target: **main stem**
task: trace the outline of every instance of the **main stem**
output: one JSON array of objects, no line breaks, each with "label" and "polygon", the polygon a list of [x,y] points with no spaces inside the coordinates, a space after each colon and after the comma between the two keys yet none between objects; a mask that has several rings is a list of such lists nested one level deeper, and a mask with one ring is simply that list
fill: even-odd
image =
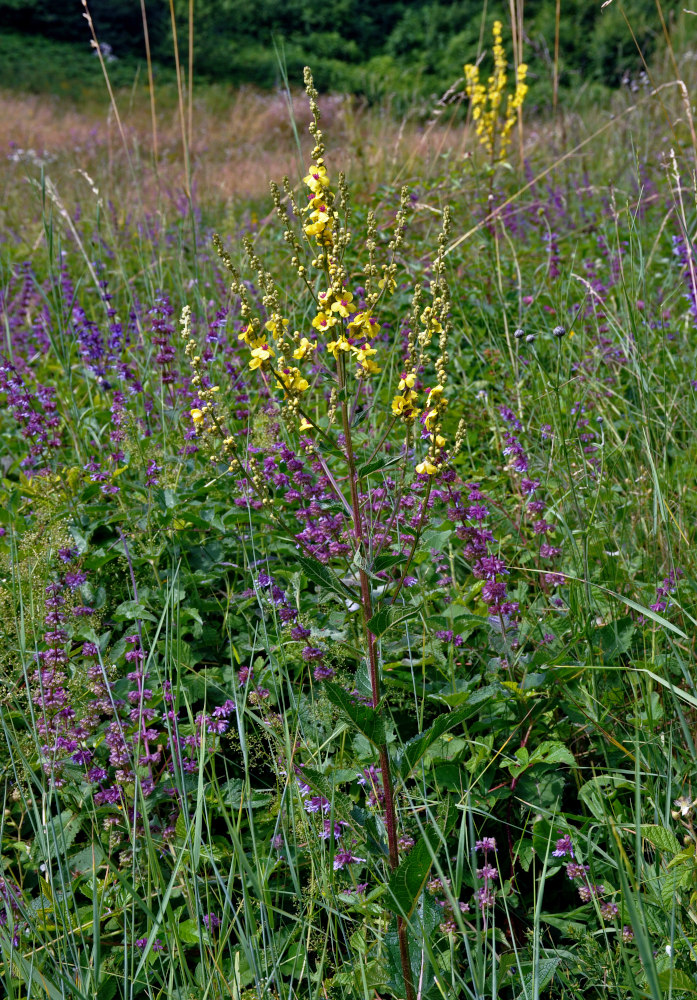
[{"label": "main stem", "polygon": [[[348,408],[345,396],[345,372],[343,356],[338,352],[337,367],[343,429],[349,474],[351,503],[356,549],[362,557],[366,554],[358,492],[358,484]],[[393,872],[399,865],[396,814],[390,762],[387,743],[378,747],[384,796],[385,818],[388,843],[389,865]],[[364,627],[368,653],[373,708],[377,708],[380,700],[380,683],[376,640],[367,625],[373,614],[371,589],[369,576],[360,564],[358,567]],[[397,915],[397,925],[401,964],[407,1000],[416,1000],[409,953],[406,922],[402,916]]]}]

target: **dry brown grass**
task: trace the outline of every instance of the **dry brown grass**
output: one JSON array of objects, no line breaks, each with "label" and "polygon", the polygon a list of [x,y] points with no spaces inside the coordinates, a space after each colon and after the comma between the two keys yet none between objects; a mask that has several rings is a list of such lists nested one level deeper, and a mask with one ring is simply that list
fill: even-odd
[{"label": "dry brown grass", "polygon": [[[148,100],[142,93],[135,99],[129,94],[118,94],[115,111],[106,98],[101,106],[78,108],[54,98],[7,93],[0,95],[0,148],[10,153],[0,161],[3,224],[16,231],[38,217],[40,205],[35,192],[42,165],[68,211],[97,197],[87,178],[105,202],[112,202],[121,218],[133,212],[160,212],[184,200],[187,176],[178,107],[171,95],[158,104],[154,138]],[[235,92],[209,91],[194,99],[191,145],[188,151],[194,201],[226,216],[238,215],[242,207],[268,197],[268,179],[279,180],[286,174],[295,179],[306,162],[311,144],[307,129],[309,114],[304,95],[293,96],[292,109],[303,150],[299,155],[286,96],[243,88]],[[339,97],[325,97],[320,101],[332,162],[369,187],[407,177],[417,170],[422,178],[445,152],[461,156],[465,135],[463,126],[452,127],[436,119],[429,125],[395,121],[390,115]]]}]

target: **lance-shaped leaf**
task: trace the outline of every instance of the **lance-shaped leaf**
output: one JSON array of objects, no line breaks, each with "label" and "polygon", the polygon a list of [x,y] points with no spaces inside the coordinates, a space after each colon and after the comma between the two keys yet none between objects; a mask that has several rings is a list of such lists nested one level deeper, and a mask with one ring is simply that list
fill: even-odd
[{"label": "lance-shaped leaf", "polygon": [[435,854],[440,844],[437,834],[433,831],[426,831],[392,875],[387,886],[388,906],[395,912],[408,919],[416,906],[430,872]]},{"label": "lance-shaped leaf", "polygon": [[388,606],[380,610],[369,619],[367,626],[370,631],[376,638],[380,638],[390,630],[405,621],[416,616],[421,610],[421,606],[415,607],[399,606]]},{"label": "lance-shaped leaf", "polygon": [[293,557],[309,580],[324,588],[332,591],[343,598],[356,599],[352,592],[336,575],[330,568],[312,557],[297,554]]},{"label": "lance-shaped leaf", "polygon": [[385,744],[385,732],[383,720],[375,709],[355,702],[347,692],[337,684],[332,682],[326,682],[324,688],[330,701],[342,711],[351,721],[354,725],[370,742],[379,747]]},{"label": "lance-shaped leaf", "polygon": [[458,725],[477,710],[477,706],[464,705],[455,711],[439,716],[429,728],[406,743],[397,759],[397,768],[402,777],[406,779],[418,762],[424,755],[432,744],[442,735]]}]

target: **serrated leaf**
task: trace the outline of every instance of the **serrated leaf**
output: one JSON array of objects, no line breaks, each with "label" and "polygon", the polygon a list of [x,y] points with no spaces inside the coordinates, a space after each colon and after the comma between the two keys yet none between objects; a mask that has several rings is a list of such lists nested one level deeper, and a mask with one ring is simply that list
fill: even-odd
[{"label": "serrated leaf", "polygon": [[672,832],[661,826],[655,825],[641,825],[640,830],[641,836],[658,849],[673,854],[678,854],[684,849]]},{"label": "serrated leaf", "polygon": [[387,885],[387,895],[391,909],[406,918],[410,917],[421,895],[433,863],[433,858],[439,846],[439,842],[435,833],[426,831],[405,859],[393,873]]},{"label": "serrated leaf", "polygon": [[421,606],[417,607],[395,606],[389,606],[380,610],[370,618],[367,624],[368,629],[376,638],[380,638],[384,635],[391,629],[396,627],[402,622],[414,617],[420,612]]},{"label": "serrated leaf", "polygon": [[329,700],[345,714],[353,723],[358,730],[375,746],[382,746],[385,742],[385,730],[382,718],[375,709],[356,703],[344,689],[334,682],[325,682],[324,689]]},{"label": "serrated leaf", "polygon": [[297,554],[294,558],[308,579],[322,587],[338,594],[343,598],[356,599],[353,593],[328,567],[312,557]]},{"label": "serrated leaf", "polygon": [[427,730],[407,742],[397,758],[397,767],[402,777],[406,779],[418,762],[424,755],[432,744],[442,735],[458,725],[472,714],[473,710],[471,706],[465,705],[455,711],[441,715],[435,721]]},{"label": "serrated leaf", "polygon": [[539,996],[541,992],[549,983],[552,979],[557,967],[562,959],[553,957],[552,959],[541,959],[537,964],[537,968],[524,975],[520,984],[523,988],[521,992],[517,996],[516,1000],[528,1000],[532,996]]}]

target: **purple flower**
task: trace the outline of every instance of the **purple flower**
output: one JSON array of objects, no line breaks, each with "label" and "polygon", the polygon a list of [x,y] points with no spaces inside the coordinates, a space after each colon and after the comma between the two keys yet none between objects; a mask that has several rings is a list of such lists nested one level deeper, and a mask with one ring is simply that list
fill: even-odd
[{"label": "purple flower", "polygon": [[208,931],[213,932],[220,926],[221,922],[220,918],[216,914],[212,913],[208,913],[203,916],[203,923]]},{"label": "purple flower", "polygon": [[484,852],[485,854],[489,851],[496,852],[497,848],[495,838],[489,837],[485,837],[475,843],[475,850]]},{"label": "purple flower", "polygon": [[348,864],[360,863],[365,862],[366,859],[354,855],[350,850],[345,849],[337,852],[334,857],[333,867],[335,871],[341,869]]},{"label": "purple flower", "polygon": [[563,837],[556,841],[555,849],[552,853],[552,856],[557,857],[563,857],[568,856],[572,858],[574,857],[573,848],[570,835],[566,833]]}]

